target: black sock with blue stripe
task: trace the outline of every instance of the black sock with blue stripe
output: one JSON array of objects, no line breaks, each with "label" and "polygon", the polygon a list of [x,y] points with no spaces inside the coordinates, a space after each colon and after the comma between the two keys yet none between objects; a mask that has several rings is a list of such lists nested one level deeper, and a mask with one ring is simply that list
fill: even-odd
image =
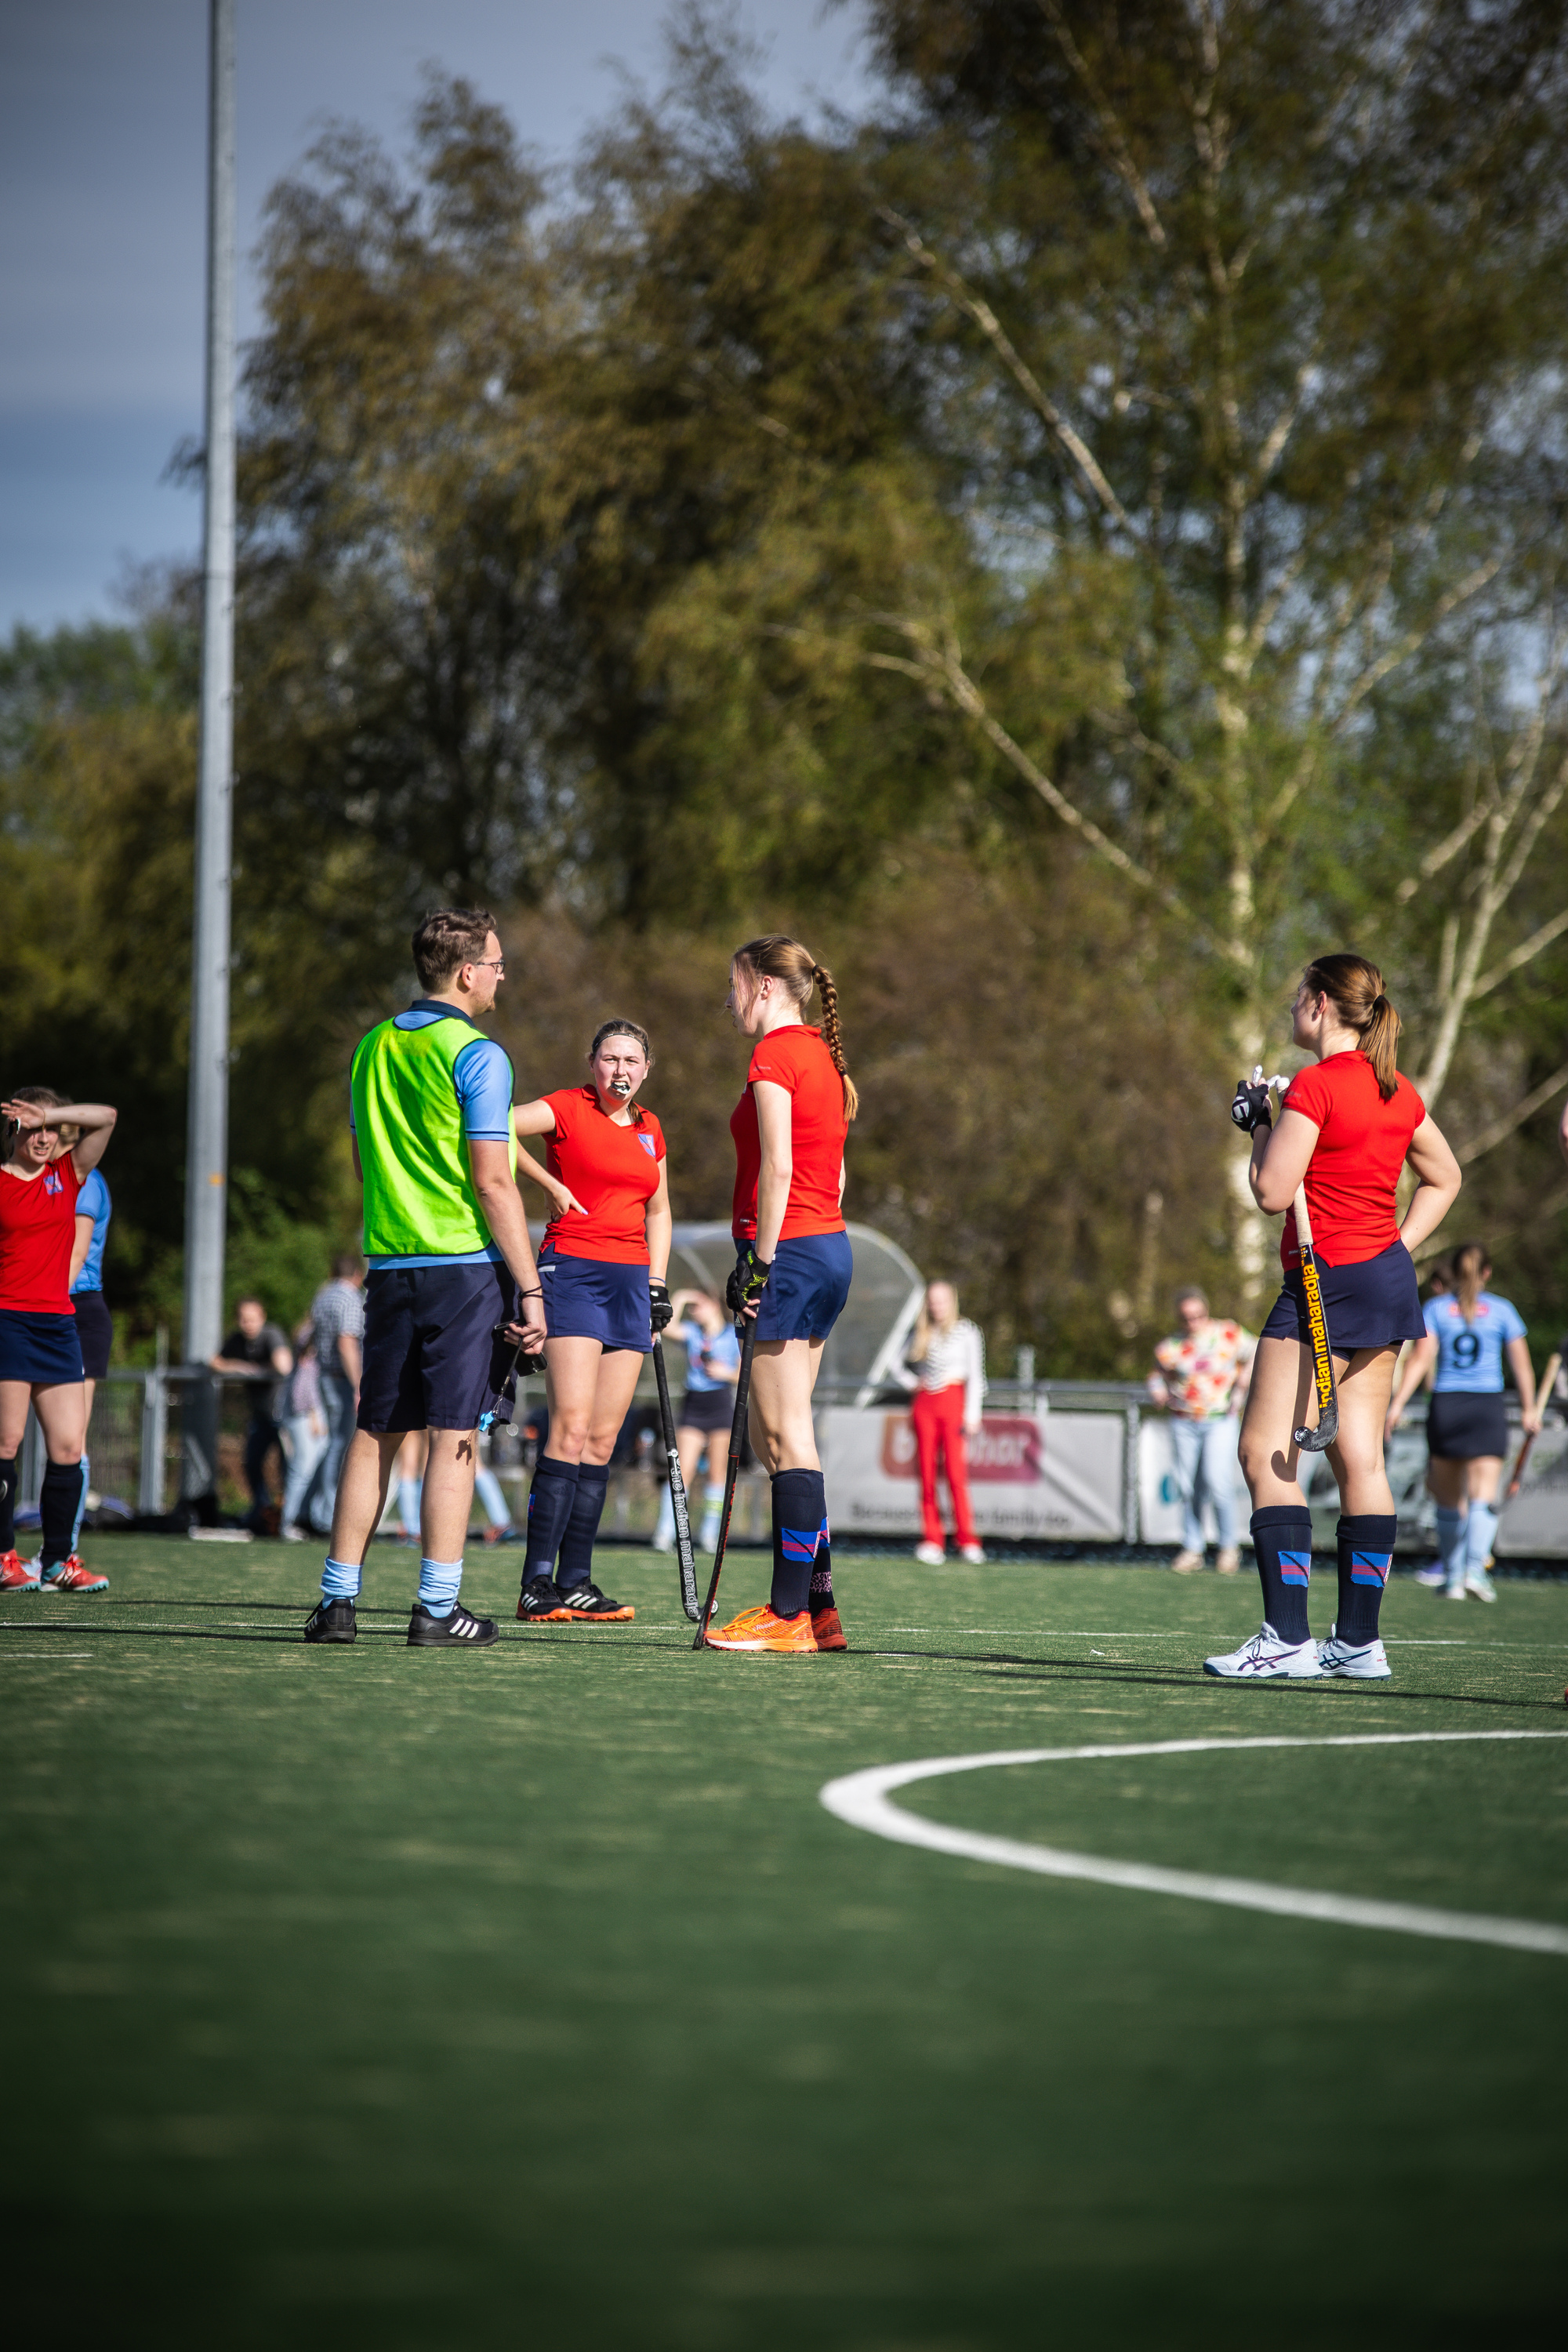
[{"label": "black sock with blue stripe", "polygon": [[71,1556],[72,1540],[83,1484],[83,1466],[79,1460],[73,1464],[47,1463],[41,1485],[39,1501],[41,1538],[40,1567],[59,1567]]},{"label": "black sock with blue stripe", "polygon": [[609,1465],[580,1464],[572,1510],[559,1544],[559,1561],[555,1581],[563,1592],[587,1586],[592,1580],[594,1545],[606,1499]]},{"label": "black sock with blue stripe", "polygon": [[1390,1570],[1397,1529],[1397,1515],[1342,1515],[1338,1522],[1338,1610],[1335,1632],[1342,1642],[1359,1647],[1378,1640],[1381,1604]]},{"label": "black sock with blue stripe", "polygon": [[542,1454],[537,1461],[529,1496],[527,1517],[527,1535],[523,1577],[525,1583],[539,1576],[551,1577],[558,1550],[572,1515],[579,1475],[579,1465]]},{"label": "black sock with blue stripe", "polygon": [[1262,1591],[1265,1619],[1281,1640],[1298,1645],[1310,1638],[1308,1607],[1311,1551],[1311,1523],[1310,1512],[1304,1505],[1268,1507],[1252,1513],[1250,1529]]},{"label": "black sock with blue stripe", "polygon": [[18,1465],[17,1457],[0,1459],[0,1554],[10,1553],[15,1548],[15,1515]]},{"label": "black sock with blue stripe", "polygon": [[775,1616],[791,1619],[808,1610],[817,1555],[827,1538],[825,1477],[820,1470],[794,1469],[775,1474],[771,1480],[773,1558],[771,1601]]}]

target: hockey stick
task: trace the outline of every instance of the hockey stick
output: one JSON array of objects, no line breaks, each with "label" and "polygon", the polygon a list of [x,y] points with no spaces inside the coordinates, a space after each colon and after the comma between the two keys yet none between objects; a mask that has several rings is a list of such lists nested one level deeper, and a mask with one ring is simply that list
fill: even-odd
[{"label": "hockey stick", "polygon": [[745,1319],[726,1475],[723,1507],[711,1577],[693,1646],[695,1651],[706,1648],[708,1630],[713,1614],[720,1579],[727,1546],[746,1424],[752,1363],[756,1339],[757,1319],[754,1315]]},{"label": "hockey stick", "polygon": [[670,1496],[675,1528],[682,1606],[688,1620],[697,1623],[700,1614],[687,1494],[680,1463],[661,1338],[656,1335],[651,1342],[668,1471]]},{"label": "hockey stick", "polygon": [[[1504,1502],[1511,1501],[1519,1492],[1526,1465],[1538,1432],[1531,1432],[1524,1434],[1504,1496]],[[1542,1374],[1538,1394],[1542,1406],[1550,1396],[1562,1364],[1562,1354],[1558,1350],[1550,1358]]]},{"label": "hockey stick", "polygon": [[[1316,1454],[1327,1450],[1337,1438],[1339,1420],[1337,1384],[1321,1295],[1303,1179],[1296,1191],[1293,1202],[1302,1283],[1308,1316],[1313,1374],[1319,1410],[1316,1426],[1296,1428],[1291,1434],[1297,1449]],[[1289,1080],[1277,1075],[1267,1083],[1281,1098]],[[1263,1079],[1260,1065],[1254,1071],[1255,1085]]]}]

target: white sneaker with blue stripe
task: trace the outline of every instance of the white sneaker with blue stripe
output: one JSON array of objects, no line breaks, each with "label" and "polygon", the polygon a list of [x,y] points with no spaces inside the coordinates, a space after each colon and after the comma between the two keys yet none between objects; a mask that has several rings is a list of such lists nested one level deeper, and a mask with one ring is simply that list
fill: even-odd
[{"label": "white sneaker with blue stripe", "polygon": [[1330,1636],[1319,1646],[1320,1670],[1325,1677],[1334,1676],[1350,1679],[1388,1679],[1392,1672],[1382,1639],[1362,1645],[1352,1644],[1339,1639],[1336,1627],[1331,1627]]},{"label": "white sneaker with blue stripe", "polygon": [[1313,1679],[1320,1677],[1319,1645],[1310,1638],[1297,1644],[1284,1641],[1267,1622],[1257,1635],[1233,1653],[1210,1657],[1205,1661],[1205,1674],[1220,1678],[1254,1682],[1278,1678]]}]

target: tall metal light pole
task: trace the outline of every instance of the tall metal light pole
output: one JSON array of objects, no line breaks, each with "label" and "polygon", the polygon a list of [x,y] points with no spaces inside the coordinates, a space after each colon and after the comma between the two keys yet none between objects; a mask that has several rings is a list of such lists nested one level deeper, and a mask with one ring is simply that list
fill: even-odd
[{"label": "tall metal light pole", "polygon": [[[195,829],[195,907],[185,1220],[184,1354],[186,1363],[205,1363],[221,1340],[226,1208],[235,563],[235,0],[211,0],[207,243],[203,643],[199,769]],[[214,1486],[216,1427],[203,1446],[200,1423],[206,1416],[187,1415],[185,1493],[206,1493]]]}]

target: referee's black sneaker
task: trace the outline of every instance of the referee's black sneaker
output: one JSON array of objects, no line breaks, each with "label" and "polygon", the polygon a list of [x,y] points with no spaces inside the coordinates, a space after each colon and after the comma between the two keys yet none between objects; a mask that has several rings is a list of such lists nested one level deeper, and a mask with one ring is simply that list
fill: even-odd
[{"label": "referee's black sneaker", "polygon": [[595,1585],[589,1581],[566,1588],[558,1588],[557,1613],[560,1619],[572,1622],[627,1622],[636,1615],[633,1606],[617,1602],[603,1593]]},{"label": "referee's black sneaker", "polygon": [[461,1646],[475,1648],[490,1644],[499,1639],[499,1629],[494,1620],[474,1616],[458,1601],[446,1617],[436,1616],[421,1603],[416,1602],[412,1610],[407,1637],[408,1646]]},{"label": "referee's black sneaker", "polygon": [[559,1621],[566,1614],[562,1604],[562,1596],[549,1573],[540,1573],[529,1580],[521,1588],[516,1613],[519,1620],[525,1622],[544,1622]]},{"label": "referee's black sneaker", "polygon": [[351,1644],[356,1640],[357,1631],[354,1601],[347,1597],[323,1598],[306,1623],[303,1633],[304,1642],[310,1643]]}]

